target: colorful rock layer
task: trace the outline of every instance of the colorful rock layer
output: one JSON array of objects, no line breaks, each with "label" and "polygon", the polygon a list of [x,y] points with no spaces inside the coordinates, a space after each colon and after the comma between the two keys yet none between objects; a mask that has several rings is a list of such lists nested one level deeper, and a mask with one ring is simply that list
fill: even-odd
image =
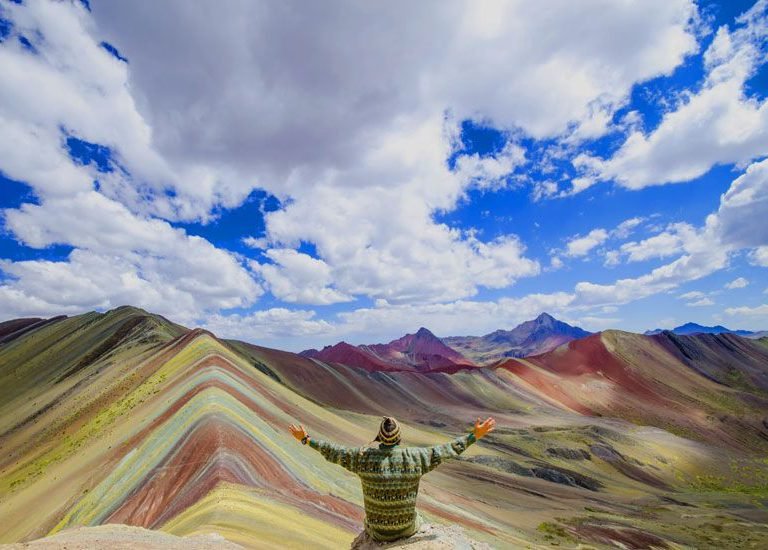
[{"label": "colorful rock layer", "polygon": [[[120,308],[108,313],[0,324],[0,543],[30,540],[71,527],[121,523],[183,536],[216,533],[248,548],[292,547],[337,548],[348,546],[360,529],[363,513],[359,480],[293,440],[285,428],[301,421],[313,435],[357,447],[371,440],[383,413],[400,417],[407,445],[440,443],[468,429],[473,418],[493,414],[500,428],[456,461],[442,466],[423,479],[418,508],[432,522],[461,524],[473,538],[501,547],[582,541],[598,546],[620,542],[628,547],[645,542],[704,545],[706,538],[727,535],[699,524],[739,523],[727,536],[746,544],[760,533],[767,519],[759,504],[768,498],[766,416],[768,409],[765,380],[768,350],[762,343],[732,337],[647,337],[614,332],[591,336],[537,358],[511,361],[489,368],[470,367],[452,372],[371,372],[238,342],[222,341],[206,331],[189,330],[135,308]],[[717,505],[720,520],[690,510]]]}]

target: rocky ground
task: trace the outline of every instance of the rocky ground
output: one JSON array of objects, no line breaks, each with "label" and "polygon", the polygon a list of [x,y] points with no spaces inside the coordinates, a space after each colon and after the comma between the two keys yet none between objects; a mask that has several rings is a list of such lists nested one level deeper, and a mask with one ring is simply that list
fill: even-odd
[{"label": "rocky ground", "polygon": [[380,544],[373,540],[364,532],[360,533],[351,546],[351,550],[375,550],[395,548],[406,548],[410,550],[491,550],[490,546],[485,543],[481,543],[468,538],[464,530],[455,525],[449,526],[430,524],[423,524],[417,533],[408,538],[388,543]]},{"label": "rocky ground", "polygon": [[[102,526],[73,528],[63,531],[55,535],[24,543],[0,545],[0,550],[19,550],[23,549],[38,550],[153,550],[157,549],[198,550],[234,550],[244,548],[228,541],[219,535],[211,534],[188,537],[179,537],[162,532],[124,525],[110,524]],[[352,550],[373,550],[403,548],[410,550],[491,550],[491,546],[470,539],[461,527],[424,524],[416,534],[406,539],[383,544],[375,542],[363,532],[352,542]]]},{"label": "rocky ground", "polygon": [[243,548],[230,542],[218,535],[212,534],[189,537],[180,537],[157,531],[123,525],[110,524],[100,526],[69,529],[52,536],[25,543],[0,545],[1,550],[94,550],[98,549],[121,550],[152,550],[156,549],[195,550],[235,550]]}]

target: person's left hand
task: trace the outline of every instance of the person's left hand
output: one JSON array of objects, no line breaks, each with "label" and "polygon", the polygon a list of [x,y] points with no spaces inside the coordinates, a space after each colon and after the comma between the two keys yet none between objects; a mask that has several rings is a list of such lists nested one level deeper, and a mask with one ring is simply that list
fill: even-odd
[{"label": "person's left hand", "polygon": [[308,436],[306,429],[301,425],[297,425],[291,424],[289,427],[290,432],[298,441],[302,441],[304,437]]}]

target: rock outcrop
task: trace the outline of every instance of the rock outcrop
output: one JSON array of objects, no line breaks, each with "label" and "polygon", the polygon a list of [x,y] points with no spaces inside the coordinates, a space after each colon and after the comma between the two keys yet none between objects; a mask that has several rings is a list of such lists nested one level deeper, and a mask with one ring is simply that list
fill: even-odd
[{"label": "rock outcrop", "polygon": [[358,536],[352,543],[351,550],[375,550],[395,548],[406,548],[410,550],[492,550],[488,544],[472,540],[466,534],[463,529],[455,525],[447,526],[426,523],[422,525],[418,532],[410,537],[387,543],[378,543],[372,539],[363,531]]}]

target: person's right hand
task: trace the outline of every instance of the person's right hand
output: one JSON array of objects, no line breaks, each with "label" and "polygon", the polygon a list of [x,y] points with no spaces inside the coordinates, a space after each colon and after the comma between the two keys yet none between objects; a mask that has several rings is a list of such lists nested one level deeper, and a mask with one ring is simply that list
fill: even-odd
[{"label": "person's right hand", "polygon": [[292,424],[289,426],[289,430],[294,437],[299,441],[303,441],[301,440],[308,435],[306,429],[301,425],[296,425]]},{"label": "person's right hand", "polygon": [[476,439],[479,440],[495,428],[495,421],[492,417],[488,417],[486,420],[481,422],[480,418],[477,419],[474,426],[474,434]]}]

